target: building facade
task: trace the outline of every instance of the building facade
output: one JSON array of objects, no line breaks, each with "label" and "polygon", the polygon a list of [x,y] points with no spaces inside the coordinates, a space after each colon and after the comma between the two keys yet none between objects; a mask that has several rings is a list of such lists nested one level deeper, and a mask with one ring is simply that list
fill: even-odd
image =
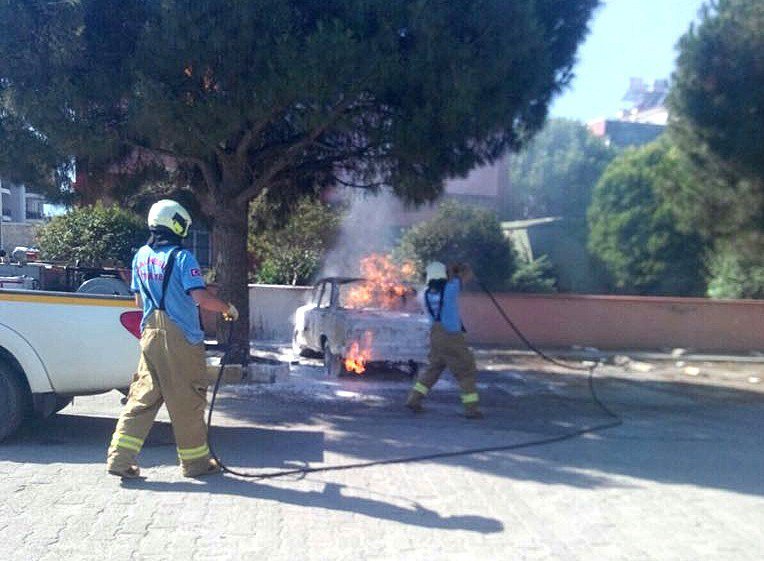
[{"label": "building facade", "polygon": [[620,148],[643,145],[653,141],[664,132],[668,119],[668,110],[665,104],[666,98],[669,92],[669,81],[664,79],[656,80],[651,84],[647,84],[642,78],[631,78],[629,88],[623,98],[628,107],[619,112],[614,118],[606,118],[593,120],[587,124],[592,134],[605,139],[607,143]]},{"label": "building facade", "polygon": [[35,235],[37,227],[42,224],[45,217],[44,206],[45,198],[41,195],[28,191],[26,186],[7,183],[0,180],[0,214],[3,218],[0,222],[0,248],[4,249],[9,253],[16,247],[30,247],[35,245]]}]

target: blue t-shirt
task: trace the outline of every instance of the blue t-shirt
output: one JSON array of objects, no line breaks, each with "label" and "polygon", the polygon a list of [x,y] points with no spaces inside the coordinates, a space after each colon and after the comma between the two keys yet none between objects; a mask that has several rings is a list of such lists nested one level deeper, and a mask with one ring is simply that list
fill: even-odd
[{"label": "blue t-shirt", "polygon": [[[440,313],[440,321],[443,327],[447,332],[456,333],[462,331],[462,323],[459,308],[458,299],[461,289],[461,282],[459,278],[454,278],[446,282],[443,291],[443,301]],[[426,290],[424,295],[425,301],[425,307],[428,311],[428,315],[433,323],[436,319],[429,314],[430,309],[437,315],[441,302],[440,290]]]},{"label": "blue t-shirt", "polygon": [[[171,320],[180,327],[189,343],[197,344],[203,341],[204,335],[200,325],[198,309],[190,293],[194,289],[206,288],[199,265],[193,254],[185,249],[176,250],[175,260],[165,298],[164,307]],[[139,249],[133,260],[131,290],[135,293],[140,293],[143,304],[143,319],[141,325],[142,332],[147,319],[161,301],[165,267],[170,251],[178,246],[166,245],[154,249],[146,245]],[[150,291],[151,297],[145,293],[146,288]],[[142,282],[138,280],[139,275]]]}]

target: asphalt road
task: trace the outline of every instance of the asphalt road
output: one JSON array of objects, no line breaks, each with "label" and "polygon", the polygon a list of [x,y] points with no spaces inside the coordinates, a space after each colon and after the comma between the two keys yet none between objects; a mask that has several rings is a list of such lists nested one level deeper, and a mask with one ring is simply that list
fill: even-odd
[{"label": "asphalt road", "polygon": [[118,393],[79,399],[53,419],[27,428],[0,448],[0,558],[6,560],[315,560],[617,560],[760,561],[764,550],[764,391],[756,381],[762,365],[700,364],[695,372],[668,362],[648,369],[639,363],[598,368],[595,386],[601,399],[624,420],[622,426],[551,444],[475,454],[458,454],[466,449],[514,446],[555,437],[611,421],[591,399],[585,374],[547,366],[536,360],[481,352],[479,385],[486,419],[472,422],[461,417],[457,387],[447,375],[433,391],[425,414],[414,416],[401,406],[410,383],[401,373],[379,372],[356,378],[326,379],[312,361],[294,366],[287,383],[225,387],[213,420],[212,443],[227,463],[236,468],[264,472],[302,467],[327,467],[455,452],[449,457],[254,481],[225,476],[196,480],[181,478],[166,413],[162,413],[140,458],[146,480],[125,483],[105,473],[104,454],[120,408]]}]

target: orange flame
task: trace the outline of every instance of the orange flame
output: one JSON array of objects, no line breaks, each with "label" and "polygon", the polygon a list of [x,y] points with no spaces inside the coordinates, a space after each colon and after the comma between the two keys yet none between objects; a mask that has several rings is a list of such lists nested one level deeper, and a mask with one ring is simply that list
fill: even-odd
[{"label": "orange flame", "polygon": [[345,370],[361,375],[366,369],[366,365],[371,357],[372,339],[373,337],[372,332],[367,330],[364,334],[362,342],[354,341],[351,346],[347,356],[344,361]]},{"label": "orange flame", "polygon": [[360,265],[361,274],[368,282],[353,286],[348,292],[344,305],[351,308],[376,307],[387,309],[394,309],[402,307],[405,303],[404,297],[413,295],[413,290],[402,282],[414,280],[416,270],[414,264],[410,262],[405,262],[398,267],[388,255],[372,254],[361,260]]}]

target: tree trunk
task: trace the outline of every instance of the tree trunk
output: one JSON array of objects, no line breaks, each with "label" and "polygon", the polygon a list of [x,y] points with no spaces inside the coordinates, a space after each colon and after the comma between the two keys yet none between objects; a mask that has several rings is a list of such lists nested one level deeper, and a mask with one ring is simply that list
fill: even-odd
[{"label": "tree trunk", "polygon": [[233,329],[228,361],[232,364],[237,363],[246,364],[249,354],[249,304],[247,239],[248,209],[247,205],[238,205],[232,201],[219,201],[212,212],[212,232],[216,280],[220,287],[219,297],[225,301],[233,303],[240,313],[239,320],[231,326],[220,320],[217,327],[217,340],[224,343],[228,340],[229,327]]}]

